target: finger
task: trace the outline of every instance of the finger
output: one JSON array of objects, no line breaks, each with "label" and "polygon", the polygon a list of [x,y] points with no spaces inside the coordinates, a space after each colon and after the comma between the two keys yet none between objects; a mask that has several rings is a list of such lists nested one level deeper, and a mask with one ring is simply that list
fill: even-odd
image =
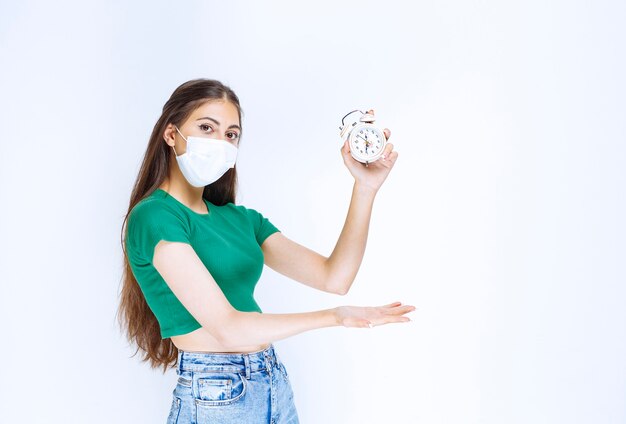
[{"label": "finger", "polygon": [[381,156],[381,159],[384,161],[382,162],[387,161],[390,155],[393,151],[393,147],[394,147],[392,143],[387,143],[385,146],[385,147]]},{"label": "finger", "polygon": [[393,143],[386,143],[383,151],[383,155],[385,158],[393,151],[393,147],[394,147]]},{"label": "finger", "polygon": [[382,320],[375,321],[372,326],[378,326],[391,323],[397,323],[410,322],[411,320],[410,318],[401,316],[399,317],[393,316],[389,316]]},{"label": "finger", "polygon": [[405,305],[401,306],[398,306],[386,309],[384,313],[388,315],[397,315],[395,316],[403,315],[407,313],[415,311],[415,307],[411,305]]},{"label": "finger", "polygon": [[383,132],[384,132],[386,139],[388,140],[391,134],[390,130],[388,128],[384,128]]},{"label": "finger", "polygon": [[397,317],[395,315],[394,317],[390,317],[387,322],[388,323],[396,323],[409,322],[412,320],[408,317],[402,316]]},{"label": "finger", "polygon": [[401,305],[401,302],[397,301],[386,305],[383,305],[380,307],[387,308],[393,307]]},{"label": "finger", "polygon": [[385,323],[389,323],[408,322],[412,320],[408,317],[402,316],[390,316],[392,317],[388,317],[385,319]]},{"label": "finger", "polygon": [[382,162],[394,164],[397,159],[398,155],[399,154],[395,151],[393,151],[388,154],[383,155],[382,160],[384,161]]},{"label": "finger", "polygon": [[348,140],[346,140],[341,148],[341,153],[344,159],[345,160],[349,160],[351,157],[349,144]]}]

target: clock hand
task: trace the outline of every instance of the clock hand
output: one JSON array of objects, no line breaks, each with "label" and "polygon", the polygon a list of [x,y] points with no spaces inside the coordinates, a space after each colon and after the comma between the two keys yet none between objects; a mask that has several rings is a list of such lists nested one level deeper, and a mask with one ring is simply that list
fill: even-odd
[{"label": "clock hand", "polygon": [[371,142],[365,138],[361,137],[363,136],[357,135],[357,137],[359,137],[363,140],[364,140],[365,144],[364,142],[366,148],[366,152],[367,152],[367,148],[371,145]]}]

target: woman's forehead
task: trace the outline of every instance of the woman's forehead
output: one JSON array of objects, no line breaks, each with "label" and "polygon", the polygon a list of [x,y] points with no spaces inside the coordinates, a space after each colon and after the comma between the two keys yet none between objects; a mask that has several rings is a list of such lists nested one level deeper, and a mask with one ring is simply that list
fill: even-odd
[{"label": "woman's forehead", "polygon": [[220,124],[228,126],[232,124],[239,124],[239,116],[237,107],[232,102],[221,100],[219,101],[209,101],[201,105],[192,113],[191,118],[194,120],[204,117],[210,117],[218,120]]}]

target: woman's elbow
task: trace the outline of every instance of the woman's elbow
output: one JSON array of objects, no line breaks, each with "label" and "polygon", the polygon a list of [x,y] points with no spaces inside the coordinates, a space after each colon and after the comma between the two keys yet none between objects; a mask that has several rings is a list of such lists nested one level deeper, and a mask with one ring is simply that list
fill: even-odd
[{"label": "woman's elbow", "polygon": [[337,295],[344,296],[348,293],[349,289],[347,288],[337,288],[333,293]]},{"label": "woman's elbow", "polygon": [[351,285],[350,282],[338,280],[338,281],[328,280],[325,286],[325,290],[326,292],[338,295],[343,296],[347,294]]},{"label": "woman's elbow", "polygon": [[240,337],[241,331],[238,331],[236,322],[237,318],[237,311],[233,311],[212,322],[208,325],[203,326],[220,345],[225,348],[232,348],[236,346],[240,343]]}]

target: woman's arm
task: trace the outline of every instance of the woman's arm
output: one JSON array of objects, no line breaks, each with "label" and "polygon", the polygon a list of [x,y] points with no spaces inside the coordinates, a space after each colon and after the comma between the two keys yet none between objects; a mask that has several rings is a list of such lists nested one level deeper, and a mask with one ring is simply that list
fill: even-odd
[{"label": "woman's arm", "polygon": [[[341,150],[344,163],[355,179],[350,204],[344,225],[334,249],[329,257],[323,256],[287,238],[281,233],[276,233],[267,238],[262,246],[266,264],[276,271],[290,278],[319,290],[342,295],[348,292],[360,267],[365,251],[373,203],[377,192],[393,167],[398,155],[393,149],[393,144],[387,143],[384,152],[383,158],[367,166],[353,159],[346,140]],[[389,139],[390,131],[385,127],[385,136]]]},{"label": "woman's arm", "polygon": [[153,260],[154,266],[173,292],[183,305],[202,326],[225,347],[232,347],[273,342],[305,331],[331,326],[364,327],[395,322],[407,322],[410,318],[402,316],[415,309],[411,306],[397,303],[376,307],[365,307],[347,306],[311,312],[282,314],[269,314],[253,312],[241,312],[234,309],[227,300],[222,291],[191,246],[187,243],[160,241],[155,248]]},{"label": "woman's arm", "polygon": [[266,239],[262,246],[266,264],[276,271],[294,280],[323,291],[342,295],[346,294],[355,278],[362,261],[366,245],[373,202],[376,192],[370,188],[360,186],[355,183],[349,208],[344,225],[334,249],[328,258],[289,239],[281,233],[275,233]]}]

